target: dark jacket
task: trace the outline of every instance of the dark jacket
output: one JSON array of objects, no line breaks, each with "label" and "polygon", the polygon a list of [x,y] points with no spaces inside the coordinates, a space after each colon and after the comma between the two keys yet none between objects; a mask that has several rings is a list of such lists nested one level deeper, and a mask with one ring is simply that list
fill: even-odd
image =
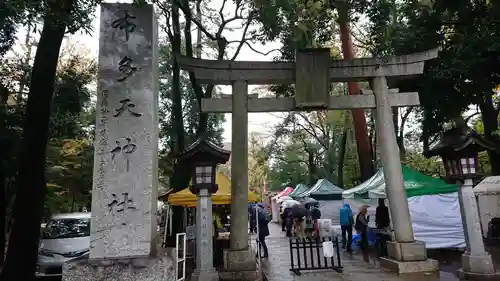
[{"label": "dark jacket", "polygon": [[379,206],[376,208],[375,223],[378,229],[379,228],[384,228],[389,227],[390,223],[389,210],[387,206]]},{"label": "dark jacket", "polygon": [[258,228],[259,234],[259,236],[265,236],[263,237],[269,236],[270,233],[268,225],[269,221],[266,214],[263,212],[259,212],[258,216],[259,230]]},{"label": "dark jacket", "polygon": [[312,220],[316,220],[321,218],[321,212],[319,208],[313,207],[311,210],[311,216]]},{"label": "dark jacket", "polygon": [[368,222],[365,216],[360,214],[359,213],[356,217],[355,228],[358,232],[367,232]]}]

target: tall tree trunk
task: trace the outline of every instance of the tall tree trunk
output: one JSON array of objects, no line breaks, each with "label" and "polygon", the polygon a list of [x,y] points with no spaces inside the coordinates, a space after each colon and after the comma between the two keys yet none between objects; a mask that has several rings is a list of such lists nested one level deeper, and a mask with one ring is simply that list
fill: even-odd
[{"label": "tall tree trunk", "polygon": [[51,101],[54,91],[54,82],[60,49],[70,12],[74,4],[74,0],[67,1],[55,1],[49,2],[49,10],[46,14],[36,53],[31,79],[31,85],[27,101],[26,116],[20,146],[19,164],[17,178],[18,185],[13,208],[14,221],[11,234],[9,238],[9,245],[5,265],[0,275],[1,281],[27,281],[34,280],[37,258],[40,230],[40,224],[43,210],[46,184],[45,173],[46,146],[47,148]]},{"label": "tall tree trunk", "polygon": [[[189,73],[191,83],[194,91],[196,93],[199,109],[198,126],[196,130],[196,137],[200,138],[206,134],[208,125],[208,113],[204,112],[201,112],[201,99],[205,97],[210,97],[212,92],[213,86],[208,86],[204,93],[201,86],[197,83],[196,78],[193,72]],[[186,56],[193,57],[193,48],[191,30],[191,25],[192,13],[191,9],[185,9],[184,13],[187,20],[186,21],[184,29],[185,41],[186,52]],[[183,7],[189,7],[189,0],[183,0]],[[201,50],[199,46],[195,46],[197,54],[201,56]],[[196,7],[197,11],[195,17],[200,18],[201,16],[201,11],[198,11],[198,7]],[[197,40],[201,40],[201,32],[198,28],[198,34]],[[219,53],[220,55],[220,48]]]},{"label": "tall tree trunk", "polygon": [[171,116],[172,120],[172,124],[175,134],[175,140],[173,146],[174,153],[180,153],[184,148],[184,133],[182,105],[182,100],[180,86],[180,68],[177,60],[177,56],[181,55],[181,38],[179,18],[179,9],[177,5],[173,4],[172,7],[172,21],[173,33],[172,52],[173,56],[172,73],[172,112]]},{"label": "tall tree trunk", "polygon": [[345,122],[342,134],[340,145],[339,158],[338,163],[337,174],[338,184],[340,188],[344,188],[343,172],[343,168],[345,160],[347,144],[348,130],[349,122],[349,118],[347,113],[345,113]]},{"label": "tall tree trunk", "polygon": [[[6,226],[7,212],[6,183],[6,174],[4,171],[5,164],[1,162],[3,162],[3,156],[0,151],[0,266],[4,265],[5,252],[6,240],[6,230],[7,230]],[[0,145],[4,144],[0,140]],[[1,148],[5,146],[0,146]]]},{"label": "tall tree trunk", "polygon": [[[200,28],[198,28],[197,31],[196,51],[196,56],[197,58],[201,58],[202,56],[202,32]],[[202,22],[201,2],[201,0],[197,0],[196,3],[196,18],[198,22]]]},{"label": "tall tree trunk", "polygon": [[308,152],[308,164],[309,180],[309,184],[314,184],[316,180],[317,174],[317,168],[316,166],[314,154],[310,152]]},{"label": "tall tree trunk", "polygon": [[422,122],[422,136],[423,152],[424,154],[428,152],[430,148],[430,133],[428,129],[427,121],[425,119],[425,111],[423,112],[424,118],[424,119]]},{"label": "tall tree trunk", "polygon": [[[399,135],[399,109],[398,107],[394,107],[392,108],[393,116],[393,125],[394,123],[395,136],[398,137]],[[398,139],[398,143],[399,145],[399,141]]]},{"label": "tall tree trunk", "polygon": [[[171,118],[174,134],[172,137],[170,146],[172,150],[173,155],[178,155],[185,148],[185,133],[183,120],[182,101],[180,86],[180,68],[176,58],[181,54],[181,36],[179,14],[179,6],[172,2],[171,9],[173,35],[173,39],[171,43],[173,59],[172,68],[172,109]],[[186,187],[189,181],[189,177],[186,161],[177,161],[174,167],[174,172],[170,179],[170,186],[176,191]],[[172,232],[173,236],[166,240],[169,246],[175,245],[175,234],[181,232],[183,223],[183,209],[175,206],[172,210]]]},{"label": "tall tree trunk", "polygon": [[0,149],[0,171],[0,266],[3,266],[5,257],[6,233],[7,229],[6,225],[7,217],[7,190],[6,153],[9,149],[6,133],[7,101],[10,94],[8,90],[4,85],[0,84]]},{"label": "tall tree trunk", "polygon": [[[363,109],[355,109],[351,110],[353,118],[359,163],[360,166],[361,180],[364,181],[368,179],[374,174],[372,153],[368,137],[366,120]],[[350,32],[348,12],[347,1],[337,1],[338,5],[338,21],[340,29],[340,37],[342,45],[342,51],[344,59],[351,59],[355,58]],[[348,84],[349,95],[356,95],[361,94],[359,86],[356,82],[349,81]]]},{"label": "tall tree trunk", "polygon": [[407,107],[405,111],[401,116],[401,123],[399,127],[399,132],[397,133],[398,139],[398,144],[400,152],[400,160],[404,160],[405,158],[406,150],[404,140],[404,135],[405,125],[413,109],[412,107]]},{"label": "tall tree trunk", "polygon": [[[494,142],[498,144],[500,141],[495,133],[498,129],[499,122],[498,121],[498,115],[499,111],[495,108],[492,102],[492,96],[490,95],[487,102],[484,102],[479,105],[481,112],[481,116],[483,121],[485,137]],[[488,150],[489,161],[491,166],[491,175],[500,175],[500,154]]]},{"label": "tall tree trunk", "polygon": [[8,16],[7,7],[6,2],[7,4],[7,0],[0,0],[0,11],[3,11],[1,12],[0,13],[0,32],[3,32],[4,27],[6,18]]}]

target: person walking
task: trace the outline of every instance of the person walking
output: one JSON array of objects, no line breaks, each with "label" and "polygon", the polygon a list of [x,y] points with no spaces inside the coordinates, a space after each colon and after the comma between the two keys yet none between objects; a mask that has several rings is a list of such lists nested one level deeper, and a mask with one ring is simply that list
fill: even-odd
[{"label": "person walking", "polygon": [[313,205],[311,208],[311,217],[313,221],[313,237],[319,237],[319,232],[318,221],[321,217],[321,212],[318,206],[317,205]]},{"label": "person walking", "polygon": [[256,205],[252,205],[248,207],[249,217],[249,233],[256,233],[256,218],[255,209],[258,208]]},{"label": "person walking", "polygon": [[363,205],[360,209],[359,212],[356,217],[355,229],[360,235],[360,247],[362,251],[363,257],[363,259],[367,262],[369,262],[368,251],[368,239],[367,235],[368,231],[368,220],[366,216],[368,207],[367,205]]},{"label": "person walking", "polygon": [[[258,239],[259,251],[261,254],[261,258],[266,258],[269,256],[268,253],[268,248],[265,239],[270,233],[268,226],[269,220],[268,216],[265,212],[264,210],[259,210],[258,215],[257,224],[258,222]],[[262,249],[263,251],[263,256],[262,253]]]},{"label": "person walking", "polygon": [[280,207],[280,211],[281,225],[283,233],[285,230],[286,232],[286,214],[284,209],[281,205]]},{"label": "person walking", "polygon": [[383,199],[379,199],[378,202],[378,207],[376,208],[375,219],[375,223],[377,228],[381,229],[388,228],[390,225],[390,221],[389,210],[387,206],[385,206],[385,200]]},{"label": "person walking", "polygon": [[352,252],[352,234],[354,221],[353,220],[353,214],[349,204],[344,204],[344,205],[340,210],[340,220],[342,236],[342,245],[344,249],[348,252]]},{"label": "person walking", "polygon": [[285,208],[283,214],[284,212],[284,217],[286,229],[286,237],[292,237],[292,233],[293,221],[291,210],[290,208]]},{"label": "person walking", "polygon": [[390,226],[390,221],[389,210],[385,203],[385,199],[378,199],[378,207],[376,208],[375,219],[375,224],[377,229],[376,236],[376,243],[375,247],[379,256],[383,257],[387,257],[387,241],[390,240],[390,236],[386,234]]}]

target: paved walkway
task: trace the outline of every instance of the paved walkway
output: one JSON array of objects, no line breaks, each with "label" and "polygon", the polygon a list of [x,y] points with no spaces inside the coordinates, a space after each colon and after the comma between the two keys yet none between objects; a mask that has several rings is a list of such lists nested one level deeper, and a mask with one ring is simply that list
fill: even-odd
[{"label": "paved walkway", "polygon": [[376,281],[374,280],[394,281],[454,281],[458,280],[454,274],[442,271],[435,274],[424,274],[406,275],[402,277],[386,271],[378,267],[378,261],[374,259],[368,263],[364,262],[359,254],[348,255],[344,253],[342,256],[342,261],[344,268],[344,273],[337,273],[333,270],[302,272],[302,275],[297,276],[289,271],[290,266],[289,245],[288,238],[286,238],[277,224],[271,223],[269,225],[271,235],[266,239],[269,250],[269,258],[262,260],[262,269],[269,281],[321,281],[325,280],[360,281]]}]

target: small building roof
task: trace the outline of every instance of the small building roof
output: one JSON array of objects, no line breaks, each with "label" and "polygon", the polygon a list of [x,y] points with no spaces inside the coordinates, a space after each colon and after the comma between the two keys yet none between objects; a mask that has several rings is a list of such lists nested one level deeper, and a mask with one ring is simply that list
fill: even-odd
[{"label": "small building roof", "polygon": [[487,177],[476,186],[473,188],[475,195],[496,195],[500,194],[500,176],[489,176],[491,177]]},{"label": "small building roof", "polygon": [[474,146],[478,151],[487,150],[496,151],[500,151],[499,146],[493,142],[485,138],[474,130],[468,127],[457,127],[446,131],[442,133],[439,142],[435,144],[432,148],[424,152],[424,156],[428,158],[431,157],[443,154],[448,154],[462,150],[469,146]]},{"label": "small building roof", "polygon": [[208,157],[214,160],[218,163],[223,164],[227,162],[230,157],[231,151],[226,150],[216,145],[210,141],[205,138],[200,138],[186,148],[183,152],[178,155],[181,158],[190,158],[198,154],[203,154]]}]

